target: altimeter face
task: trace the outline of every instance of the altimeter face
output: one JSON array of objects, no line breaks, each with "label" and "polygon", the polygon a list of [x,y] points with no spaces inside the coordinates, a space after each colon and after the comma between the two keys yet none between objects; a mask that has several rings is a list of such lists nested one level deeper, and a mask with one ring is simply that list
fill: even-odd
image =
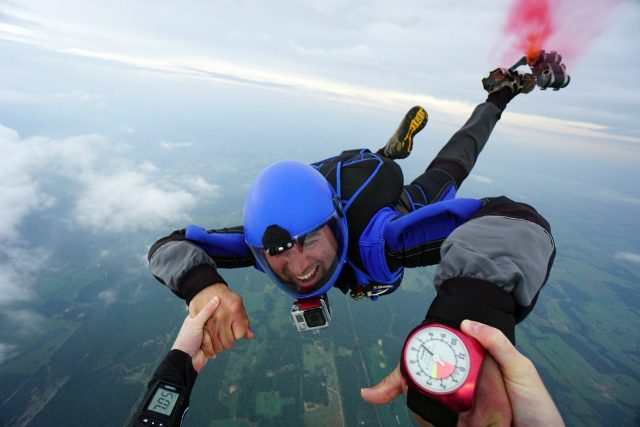
[{"label": "altimeter face", "polygon": [[428,326],[415,332],[410,338],[405,347],[404,364],[407,372],[416,385],[430,392],[442,394],[453,392],[464,384],[469,374],[470,360],[469,353],[466,346],[458,336],[449,330],[438,326]]}]

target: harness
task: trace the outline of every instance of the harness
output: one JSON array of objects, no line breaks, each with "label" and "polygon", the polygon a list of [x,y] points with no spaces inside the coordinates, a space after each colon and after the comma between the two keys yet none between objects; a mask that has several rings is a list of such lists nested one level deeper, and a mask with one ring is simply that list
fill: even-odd
[{"label": "harness", "polygon": [[[483,205],[481,200],[455,198],[455,188],[445,186],[433,200],[427,201],[426,195],[422,194],[424,203],[410,197],[403,184],[403,175],[399,166],[392,160],[363,149],[346,151],[337,156],[312,164],[327,180],[334,189],[348,225],[348,240],[346,261],[334,286],[355,300],[367,298],[377,300],[379,296],[392,293],[401,283],[405,267],[436,264],[439,260],[439,245],[450,233],[469,219]],[[252,265],[262,271],[244,242],[243,227],[207,231],[194,225],[186,227],[185,238],[199,245],[216,260],[219,267],[235,268]]]},{"label": "harness", "polygon": [[365,270],[360,251],[360,238],[374,216],[384,207],[393,206],[401,196],[404,182],[401,169],[394,161],[375,154],[366,149],[357,149],[344,152],[337,156],[312,164],[327,180],[335,190],[347,220],[349,237],[347,252],[347,264],[334,286],[339,288],[344,293],[349,292],[354,300],[369,298],[375,300],[381,295],[393,292],[401,282],[402,274],[392,283],[376,283]]}]

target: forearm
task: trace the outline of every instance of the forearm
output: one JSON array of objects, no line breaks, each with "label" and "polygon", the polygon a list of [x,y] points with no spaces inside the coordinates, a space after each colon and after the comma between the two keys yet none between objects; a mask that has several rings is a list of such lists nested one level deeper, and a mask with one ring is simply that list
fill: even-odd
[{"label": "forearm", "polygon": [[[130,427],[140,426],[158,422],[157,416],[167,416],[166,412],[157,412],[156,409],[165,410],[170,399],[174,402],[170,410],[171,416],[168,421],[163,421],[164,425],[169,426],[181,425],[183,418],[189,407],[191,393],[197,377],[197,373],[193,367],[191,357],[186,353],[179,350],[171,350],[157,368],[147,386],[147,390],[135,413],[128,423]],[[159,392],[162,398],[158,399]],[[149,406],[153,405],[153,409]]]},{"label": "forearm", "polygon": [[201,227],[190,225],[185,229],[175,231],[170,235],[160,239],[152,245],[148,257],[152,274],[176,294],[189,303],[193,297],[203,289],[215,283],[226,283],[219,273],[217,268],[235,268],[251,266],[255,266],[255,260],[244,240],[243,226],[239,226],[214,230],[206,230]]},{"label": "forearm", "polygon": [[149,253],[149,264],[151,272],[157,279],[181,298],[188,302],[200,291],[213,283],[226,283],[217,271],[216,263],[205,251],[195,244],[184,239],[184,233],[179,231],[167,237],[160,240],[153,245]]},{"label": "forearm", "polygon": [[434,317],[447,316],[451,322],[460,322],[465,316],[498,327],[513,341],[515,323],[523,319],[533,308],[540,290],[547,280],[555,255],[555,245],[548,222],[532,207],[503,197],[487,200],[484,206],[465,224],[457,229],[446,239],[441,248],[441,260],[434,277],[434,282],[438,295],[431,306],[428,315]]},{"label": "forearm", "polygon": [[185,387],[190,395],[198,374],[193,367],[191,357],[186,353],[180,350],[174,349],[169,351],[157,368],[148,384],[149,389],[157,380],[162,380]]}]

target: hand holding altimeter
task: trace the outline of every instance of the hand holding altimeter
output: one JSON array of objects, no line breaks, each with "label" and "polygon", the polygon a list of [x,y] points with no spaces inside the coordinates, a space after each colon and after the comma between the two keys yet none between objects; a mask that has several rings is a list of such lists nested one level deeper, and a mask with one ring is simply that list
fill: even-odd
[{"label": "hand holding altimeter", "polygon": [[523,425],[532,426],[565,426],[561,416],[532,362],[518,351],[498,329],[474,321],[466,320],[461,323],[461,330],[474,338],[494,357],[501,369],[506,388],[513,410],[513,422],[515,426]]},{"label": "hand holding altimeter", "polygon": [[[460,414],[458,426],[509,426],[511,419],[511,408],[500,370],[495,360],[491,356],[486,356],[479,376],[473,409]],[[361,398],[371,404],[387,404],[401,395],[407,393],[407,384],[403,379],[398,365],[388,376],[375,386],[361,389]],[[415,414],[417,422],[423,426],[432,426],[426,421]]]}]

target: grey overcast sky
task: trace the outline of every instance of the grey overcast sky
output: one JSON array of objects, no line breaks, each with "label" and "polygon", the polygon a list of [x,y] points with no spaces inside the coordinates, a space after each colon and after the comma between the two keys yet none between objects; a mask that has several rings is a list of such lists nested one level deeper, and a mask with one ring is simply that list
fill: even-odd
[{"label": "grey overcast sky", "polygon": [[[13,0],[0,2],[0,40],[28,45],[63,55],[70,63],[89,58],[102,60],[115,67],[137,67],[180,78],[218,79],[288,87],[315,92],[320,96],[351,98],[355,101],[390,105],[420,96],[427,100],[431,109],[454,113],[476,103],[478,78],[497,65],[509,66],[519,58],[510,48],[512,41],[504,30],[512,1],[497,0],[488,2],[404,0],[396,2],[382,1],[312,0],[186,1],[80,1]],[[638,143],[639,89],[635,83],[640,66],[640,3],[636,1],[602,0],[548,0],[553,5],[559,5],[554,17],[557,36],[551,38],[547,50],[564,48],[568,70],[574,80],[562,96],[553,96],[553,116],[571,123],[546,121],[545,125]],[[0,94],[6,103],[34,95],[25,88],[2,87]],[[542,117],[550,109],[536,98],[516,108]],[[0,63],[4,68],[12,66],[11,55],[3,54]],[[97,87],[88,96],[100,96],[101,88]]]},{"label": "grey overcast sky", "polygon": [[[0,260],[0,304],[30,298],[30,287],[19,285],[37,273],[47,258],[47,245],[32,245],[20,238],[21,227],[31,213],[57,209],[68,201],[67,221],[75,226],[120,232],[135,229],[157,230],[161,225],[184,223],[200,198],[219,198],[219,183],[197,170],[177,170],[169,174],[144,155],[133,156],[136,141],[156,140],[158,149],[175,156],[192,145],[191,140],[171,135],[169,113],[164,127],[146,135],[130,119],[149,111],[163,118],[158,92],[195,125],[207,119],[196,108],[209,87],[220,100],[220,110],[233,103],[234,91],[270,88],[283,95],[300,94],[337,105],[356,105],[371,111],[403,111],[412,104],[423,104],[438,122],[460,123],[483,98],[480,79],[497,66],[510,66],[523,54],[512,49],[512,36],[504,31],[513,1],[419,0],[310,0],[180,1],[146,0],[8,0],[0,1]],[[554,7],[554,34],[544,48],[564,53],[572,84],[557,93],[536,90],[508,108],[501,123],[502,130],[532,141],[544,134],[548,143],[569,144],[596,157],[618,158],[628,167],[640,161],[640,90],[637,85],[640,66],[640,2],[611,0],[549,0]],[[638,190],[633,193],[620,192],[619,197],[639,206]],[[52,179],[64,178],[76,190],[64,192]],[[231,166],[218,159],[217,169]]]}]

